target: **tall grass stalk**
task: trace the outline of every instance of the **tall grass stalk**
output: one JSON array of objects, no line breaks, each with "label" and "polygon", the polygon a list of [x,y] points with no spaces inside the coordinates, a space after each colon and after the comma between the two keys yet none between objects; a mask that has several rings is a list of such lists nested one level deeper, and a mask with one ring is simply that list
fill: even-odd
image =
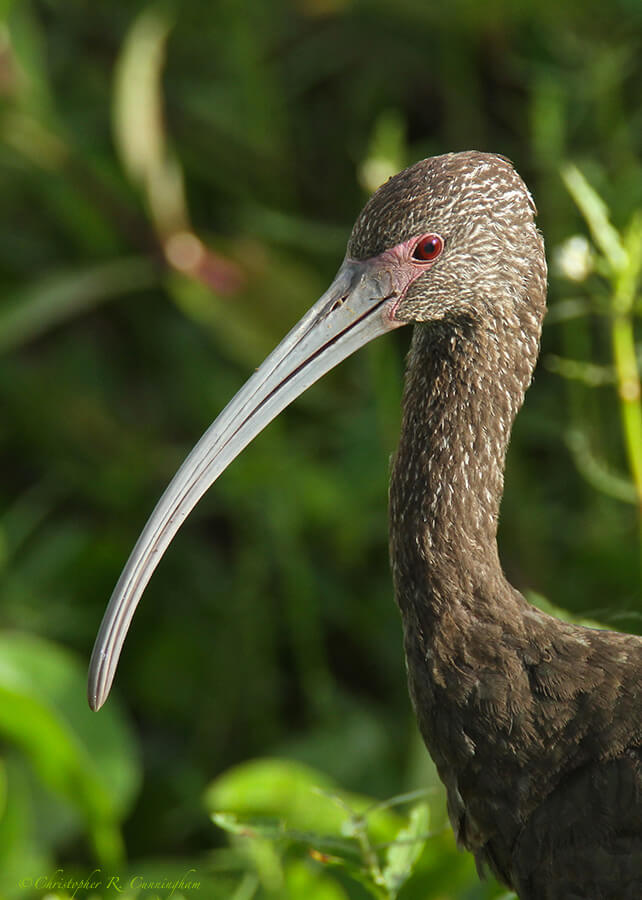
[{"label": "tall grass stalk", "polygon": [[611,342],[623,436],[630,476],[634,487],[638,514],[638,528],[640,547],[640,565],[642,578],[642,394],[640,373],[635,344],[634,319],[636,301],[639,291],[642,266],[642,212],[635,214],[622,236],[609,221],[608,207],[575,166],[569,166],[561,174],[567,187],[588,225],[594,242],[601,254],[605,273],[611,285],[609,300]]}]

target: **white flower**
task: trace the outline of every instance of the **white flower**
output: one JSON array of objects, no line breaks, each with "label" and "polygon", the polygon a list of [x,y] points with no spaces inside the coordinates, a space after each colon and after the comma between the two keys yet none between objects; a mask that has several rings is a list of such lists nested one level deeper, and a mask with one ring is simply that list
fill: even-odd
[{"label": "white flower", "polygon": [[554,253],[554,267],[558,274],[570,280],[578,282],[584,281],[593,269],[593,254],[591,246],[587,238],[581,235],[574,235],[557,247]]}]

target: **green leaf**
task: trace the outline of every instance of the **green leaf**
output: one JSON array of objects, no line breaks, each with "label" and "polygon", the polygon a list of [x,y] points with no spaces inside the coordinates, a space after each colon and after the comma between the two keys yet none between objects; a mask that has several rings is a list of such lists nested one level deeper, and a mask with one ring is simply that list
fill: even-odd
[{"label": "green leaf", "polygon": [[161,232],[167,233],[187,227],[188,218],[184,190],[182,168],[167,144],[163,111],[162,78],[166,45],[174,21],[163,4],[148,6],[136,19],[127,34],[116,68],[113,101],[113,117],[115,141],[125,168],[132,179],[144,188],[153,219]]},{"label": "green leaf", "polygon": [[0,897],[25,897],[25,890],[19,888],[20,880],[33,874],[49,871],[52,864],[51,849],[43,831],[37,799],[34,794],[33,782],[24,759],[16,752],[8,752],[2,764],[3,777],[6,787],[6,807],[0,816]]},{"label": "green leaf", "polygon": [[226,831],[236,836],[252,838],[263,838],[269,840],[277,840],[283,836],[283,830],[282,825],[278,822],[268,822],[255,819],[241,820],[235,815],[231,813],[212,813],[212,819],[217,826]]},{"label": "green leaf", "polygon": [[390,809],[374,809],[372,801],[368,798],[342,791],[330,777],[312,768],[293,761],[274,759],[260,759],[243,764],[230,770],[211,783],[205,795],[206,806],[212,814],[233,813],[242,818],[254,815],[275,816],[283,820],[285,827],[320,835],[345,835],[346,826],[352,816],[367,817],[368,829],[374,841],[390,841],[403,825],[403,819]]},{"label": "green leaf", "polygon": [[376,120],[367,155],[360,165],[359,176],[361,184],[368,193],[372,193],[389,178],[405,167],[407,151],[406,146],[405,123],[403,115],[398,109],[390,109],[381,113]]},{"label": "green leaf", "polygon": [[628,259],[628,255],[618,232],[610,221],[608,207],[577,167],[570,165],[563,169],[562,178],[568,190],[584,217],[589,227],[594,241],[608,261],[614,272],[618,272],[626,266]]},{"label": "green leaf", "polygon": [[411,809],[408,825],[400,830],[394,842],[388,849],[386,865],[383,872],[384,883],[393,898],[409,877],[425,845],[429,824],[429,806],[424,803],[419,803]]},{"label": "green leaf", "polygon": [[99,715],[92,714],[87,707],[85,693],[85,670],[68,652],[46,641],[22,633],[0,633],[0,734],[23,750],[41,783],[63,800],[83,819],[92,837],[98,858],[107,863],[114,864],[122,857],[122,845],[118,824],[130,806],[140,778],[138,761],[132,739],[122,717],[113,704]]},{"label": "green leaf", "polygon": [[296,898],[309,898],[309,900],[347,900],[348,896],[340,885],[322,869],[300,860],[290,862],[285,871],[285,881],[289,897]]}]

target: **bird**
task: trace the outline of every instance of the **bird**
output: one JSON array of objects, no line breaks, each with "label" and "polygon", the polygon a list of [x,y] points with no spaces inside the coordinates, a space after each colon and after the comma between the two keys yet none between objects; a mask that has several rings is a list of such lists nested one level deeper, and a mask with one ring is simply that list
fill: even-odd
[{"label": "bird", "polygon": [[97,710],[107,698],[132,615],[157,563],[192,508],[221,472],[276,415],[321,376],[371,339],[409,324],[413,327],[403,389],[401,436],[391,469],[389,496],[390,557],[395,597],[401,616],[409,691],[422,737],[446,788],[448,813],[458,844],[473,853],[482,878],[489,871],[524,900],[630,900],[642,897],[642,638],[561,621],[530,605],[504,575],[497,548],[497,529],[509,436],[537,363],[547,290],[546,256],[532,196],[510,161],[501,155],[466,150],[423,159],[389,179],[369,199],[355,221],[343,263],[329,289],[272,352],[196,444],[153,511],[121,575],[102,622],[91,659],[88,692],[90,706]]}]

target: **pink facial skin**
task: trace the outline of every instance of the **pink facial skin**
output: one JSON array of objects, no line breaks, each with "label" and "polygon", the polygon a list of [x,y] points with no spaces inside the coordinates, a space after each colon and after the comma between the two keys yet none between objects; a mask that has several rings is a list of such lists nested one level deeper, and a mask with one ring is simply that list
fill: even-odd
[{"label": "pink facial skin", "polygon": [[386,314],[390,321],[391,327],[400,327],[407,323],[395,321],[395,314],[410,285],[430,268],[443,252],[444,242],[440,235],[433,233],[424,233],[399,244],[370,259],[358,261],[350,260],[380,272],[386,272],[390,278],[392,291],[396,298],[391,306],[386,305]]}]

